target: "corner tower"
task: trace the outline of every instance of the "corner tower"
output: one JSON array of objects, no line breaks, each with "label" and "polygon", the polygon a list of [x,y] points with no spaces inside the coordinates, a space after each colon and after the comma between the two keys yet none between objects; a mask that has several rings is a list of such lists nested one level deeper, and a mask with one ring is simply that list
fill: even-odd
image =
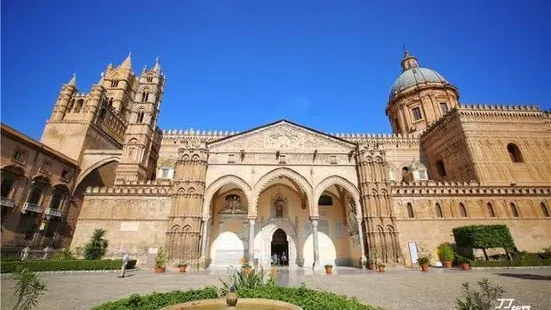
[{"label": "corner tower", "polygon": [[386,108],[386,113],[389,118],[394,133],[399,134],[407,134],[420,132],[458,105],[459,93],[458,89],[447,81],[442,75],[431,69],[420,67],[417,61],[417,58],[411,55],[405,49],[403,58],[401,62],[402,72],[392,86],[387,107]]}]

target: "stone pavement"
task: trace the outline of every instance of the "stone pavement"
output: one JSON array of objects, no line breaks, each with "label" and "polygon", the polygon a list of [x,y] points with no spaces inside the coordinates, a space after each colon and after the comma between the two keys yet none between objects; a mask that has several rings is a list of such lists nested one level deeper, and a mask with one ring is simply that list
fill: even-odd
[{"label": "stone pavement", "polygon": [[[518,269],[480,270],[465,272],[454,269],[450,270],[434,269],[426,273],[415,270],[391,270],[384,273],[376,273],[370,271],[339,267],[334,275],[327,276],[321,272],[301,269],[297,270],[279,269],[278,281],[283,285],[296,286],[303,282],[310,288],[315,288],[356,297],[361,301],[388,309],[454,309],[455,299],[461,295],[461,283],[467,281],[473,284],[483,278],[488,278],[491,282],[500,284],[506,291],[504,298],[515,298],[514,305],[530,305],[532,310],[551,309],[551,269]],[[220,286],[219,277],[225,278],[228,274],[225,269],[180,274],[172,270],[162,274],[156,274],[148,270],[131,271],[128,278],[120,279],[117,272],[96,273],[41,274],[42,278],[48,282],[48,291],[41,299],[39,309],[86,309],[104,302],[123,298],[135,293],[165,292],[175,290],[184,290],[211,285]],[[13,291],[13,282],[10,275],[1,279],[1,309],[10,309],[10,298]]]}]

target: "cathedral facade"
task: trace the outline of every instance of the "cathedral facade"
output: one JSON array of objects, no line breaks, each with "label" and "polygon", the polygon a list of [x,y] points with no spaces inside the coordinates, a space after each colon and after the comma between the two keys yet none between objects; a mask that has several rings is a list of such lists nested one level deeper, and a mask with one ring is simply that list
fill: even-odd
[{"label": "cathedral facade", "polygon": [[77,204],[67,216],[67,240],[73,248],[84,247],[95,229],[106,229],[110,256],[117,257],[126,249],[143,264],[152,265],[157,252],[166,251],[171,262],[185,262],[198,267],[236,265],[245,260],[265,267],[276,261],[295,267],[330,264],[361,267],[369,257],[388,264],[411,265],[420,253],[436,254],[435,249],[441,242],[453,242],[452,228],[472,224],[507,224],[520,250],[537,251],[551,243],[551,114],[531,106],[475,105],[459,104],[460,91],[436,71],[419,66],[416,58],[405,51],[401,64],[403,71],[392,86],[386,111],[393,130],[393,134],[329,134],[284,119],[242,132],[187,130],[160,130],[157,125],[165,81],[159,62],[139,75],[132,72],[130,54],[120,66],[109,65],[96,85],[86,94],[77,91],[75,78],[63,86],[40,141],[77,163],[79,169],[71,191],[71,199]]}]

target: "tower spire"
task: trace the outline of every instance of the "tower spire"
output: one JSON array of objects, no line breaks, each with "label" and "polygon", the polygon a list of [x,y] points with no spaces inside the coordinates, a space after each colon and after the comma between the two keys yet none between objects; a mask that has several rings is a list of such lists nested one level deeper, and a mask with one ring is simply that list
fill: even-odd
[{"label": "tower spire", "polygon": [[74,86],[76,86],[76,73],[73,73],[73,75],[71,79],[68,83],[67,85]]},{"label": "tower spire", "polygon": [[155,61],[155,65],[153,69],[154,71],[159,72],[161,71],[160,58],[161,57],[157,57]]},{"label": "tower spire", "polygon": [[131,52],[129,52],[128,56],[126,58],[123,62],[119,67],[119,68],[132,69],[131,58]]}]

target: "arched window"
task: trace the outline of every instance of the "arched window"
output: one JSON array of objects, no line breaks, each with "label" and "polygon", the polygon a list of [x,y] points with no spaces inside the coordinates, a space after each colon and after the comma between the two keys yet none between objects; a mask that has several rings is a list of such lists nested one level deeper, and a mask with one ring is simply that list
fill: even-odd
[{"label": "arched window", "polygon": [[66,113],[71,112],[72,108],[73,109],[75,102],[75,101],[73,98],[71,101],[70,99],[66,112],[68,112]]},{"label": "arched window", "polygon": [[519,217],[519,213],[517,208],[515,204],[514,203],[510,203],[511,210],[513,215],[513,217]]},{"label": "arched window", "polygon": [[461,217],[467,217],[467,213],[465,205],[462,203],[459,204],[459,205]]},{"label": "arched window", "polygon": [[524,162],[522,154],[519,148],[516,144],[512,143],[509,143],[507,146],[507,150],[509,154],[511,161],[515,163],[520,163]]},{"label": "arched window", "polygon": [[147,77],[147,79],[146,79],[148,83],[152,83],[153,81],[153,77]]},{"label": "arched window", "polygon": [[550,217],[550,214],[546,205],[542,202],[541,204],[540,202],[540,205],[542,212],[545,217]]},{"label": "arched window", "polygon": [[437,217],[439,218],[443,218],[443,215],[441,207],[439,203],[436,203],[435,205],[435,209]]},{"label": "arched window", "polygon": [[137,123],[142,123],[144,119],[144,111],[142,110],[140,110],[137,115]]},{"label": "arched window", "polygon": [[148,90],[144,90],[142,94],[142,102],[147,102],[148,100],[149,94]]},{"label": "arched window", "polygon": [[113,98],[109,98],[108,104],[111,108],[113,105]]},{"label": "arched window", "polygon": [[328,195],[321,195],[318,202],[318,205],[323,206],[332,206],[333,204],[332,197]]},{"label": "arched window", "polygon": [[409,180],[409,171],[408,167],[403,167],[401,171],[402,173],[402,182],[408,182]]},{"label": "arched window", "polygon": [[117,87],[119,82],[118,80],[112,80],[111,83],[111,87]]},{"label": "arched window", "polygon": [[79,99],[76,104],[74,108],[74,111],[72,112],[79,113],[83,105],[84,101],[83,99]]},{"label": "arched window", "polygon": [[445,166],[442,160],[437,160],[436,163],[436,168],[439,176],[441,177],[445,177],[446,175],[446,171]]},{"label": "arched window", "polygon": [[410,218],[414,218],[414,214],[412,205],[410,204],[412,203],[407,203],[407,207],[408,217]]},{"label": "arched window", "polygon": [[496,217],[496,215],[492,205],[490,204],[492,203],[487,203],[487,209],[490,216],[491,217]]},{"label": "arched window", "polygon": [[67,195],[67,193],[66,189],[62,188],[55,188],[53,193],[52,198],[50,205],[50,208],[53,209],[58,210],[62,210],[63,204]]}]

